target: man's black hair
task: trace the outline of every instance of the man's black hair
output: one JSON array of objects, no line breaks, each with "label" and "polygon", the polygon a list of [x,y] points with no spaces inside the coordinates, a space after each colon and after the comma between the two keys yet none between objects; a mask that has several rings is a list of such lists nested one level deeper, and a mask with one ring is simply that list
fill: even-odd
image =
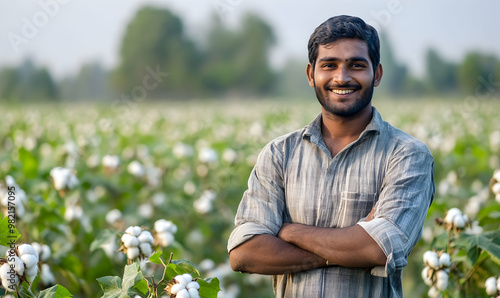
[{"label": "man's black hair", "polygon": [[376,29],[366,23],[358,17],[343,15],[330,18],[316,28],[310,37],[308,44],[308,51],[309,61],[314,69],[316,60],[318,55],[318,49],[319,45],[325,45],[345,38],[362,40],[367,43],[369,56],[373,65],[374,73],[380,61],[380,41]]}]

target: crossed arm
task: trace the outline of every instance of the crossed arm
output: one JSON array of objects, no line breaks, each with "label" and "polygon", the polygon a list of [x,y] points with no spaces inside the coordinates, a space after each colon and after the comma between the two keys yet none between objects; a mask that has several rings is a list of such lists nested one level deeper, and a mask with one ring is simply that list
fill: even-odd
[{"label": "crossed arm", "polygon": [[[326,260],[334,264],[347,267],[372,267],[386,264],[386,256],[379,246],[360,225],[344,228],[324,228],[299,224],[293,224],[285,223],[276,237],[268,234],[257,235],[230,251],[230,262],[233,270],[251,273],[266,274],[280,274],[291,273],[326,266]],[[366,221],[373,219],[373,209]]]}]

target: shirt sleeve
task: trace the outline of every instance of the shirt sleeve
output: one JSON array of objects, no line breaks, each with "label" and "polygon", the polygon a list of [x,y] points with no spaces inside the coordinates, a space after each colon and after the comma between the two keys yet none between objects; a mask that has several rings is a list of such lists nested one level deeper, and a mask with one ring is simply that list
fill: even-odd
[{"label": "shirt sleeve", "polygon": [[238,208],[235,218],[235,227],[229,238],[227,247],[228,252],[258,234],[266,234],[277,235],[282,226],[285,201],[282,170],[283,153],[275,143],[270,143],[262,150],[252,171],[248,183],[248,188],[245,192]]},{"label": "shirt sleeve", "polygon": [[387,276],[401,269],[407,265],[407,259],[411,251],[421,237],[423,225],[430,205],[433,199],[435,190],[434,183],[434,162],[431,154],[422,143],[415,146],[408,146],[397,151],[389,161],[378,201],[375,206],[374,219],[368,222],[364,221],[357,222],[378,244],[385,253],[387,260],[384,270],[379,267],[372,270],[372,275]]}]

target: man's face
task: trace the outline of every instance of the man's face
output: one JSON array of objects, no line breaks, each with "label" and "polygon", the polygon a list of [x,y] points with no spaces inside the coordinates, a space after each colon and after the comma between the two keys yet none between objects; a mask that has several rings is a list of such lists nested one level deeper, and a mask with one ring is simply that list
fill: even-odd
[{"label": "man's face", "polygon": [[318,46],[318,56],[316,60],[314,70],[311,64],[308,65],[307,70],[309,85],[315,88],[316,95],[324,110],[335,116],[346,117],[352,117],[357,115],[366,108],[371,106],[371,101],[374,87],[379,85],[382,74],[382,66],[378,65],[374,74],[372,63],[369,57],[367,44],[364,41],[356,39],[342,39],[333,43],[325,45]]}]

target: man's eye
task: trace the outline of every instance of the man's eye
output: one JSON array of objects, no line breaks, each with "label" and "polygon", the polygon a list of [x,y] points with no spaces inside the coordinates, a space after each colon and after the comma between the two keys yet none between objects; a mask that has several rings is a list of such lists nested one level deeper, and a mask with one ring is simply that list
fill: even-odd
[{"label": "man's eye", "polygon": [[321,67],[326,68],[333,68],[334,66],[334,64],[332,63],[326,63]]},{"label": "man's eye", "polygon": [[364,68],[365,66],[364,64],[358,63],[353,63],[351,66],[354,68]]}]

